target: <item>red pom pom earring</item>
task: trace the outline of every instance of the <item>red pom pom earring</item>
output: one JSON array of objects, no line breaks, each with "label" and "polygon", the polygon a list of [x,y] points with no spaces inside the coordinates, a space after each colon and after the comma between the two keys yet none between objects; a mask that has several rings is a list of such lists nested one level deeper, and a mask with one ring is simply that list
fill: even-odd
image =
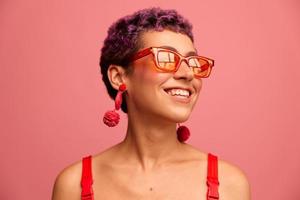
[{"label": "red pom pom earring", "polygon": [[110,127],[114,127],[115,126],[119,123],[120,117],[116,110],[119,110],[121,106],[122,102],[122,93],[126,90],[126,86],[124,83],[120,85],[119,88],[118,92],[115,98],[115,109],[111,111],[107,111],[104,116],[103,119],[104,124],[105,124]]},{"label": "red pom pom earring", "polygon": [[190,137],[190,133],[189,129],[185,126],[181,126],[178,122],[177,135],[177,137],[180,142],[184,142]]}]

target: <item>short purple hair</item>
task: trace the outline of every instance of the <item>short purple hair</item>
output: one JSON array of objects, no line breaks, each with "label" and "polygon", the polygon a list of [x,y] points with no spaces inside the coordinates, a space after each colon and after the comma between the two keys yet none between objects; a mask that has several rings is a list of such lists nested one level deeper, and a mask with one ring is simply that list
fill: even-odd
[{"label": "short purple hair", "polygon": [[[152,30],[157,31],[169,30],[187,35],[193,43],[194,41],[192,30],[192,26],[187,19],[183,18],[175,9],[167,10],[155,7],[143,9],[136,12],[131,15],[128,15],[119,19],[110,26],[107,33],[107,36],[104,41],[104,45],[101,50],[100,64],[102,79],[106,86],[108,93],[113,100],[118,92],[111,85],[107,75],[107,71],[110,65],[113,64],[121,66],[125,69],[128,74],[132,70],[129,66],[130,62],[130,57],[139,50],[142,46],[139,35],[144,32]],[[124,97],[121,107],[123,112],[127,113],[127,106]]]}]

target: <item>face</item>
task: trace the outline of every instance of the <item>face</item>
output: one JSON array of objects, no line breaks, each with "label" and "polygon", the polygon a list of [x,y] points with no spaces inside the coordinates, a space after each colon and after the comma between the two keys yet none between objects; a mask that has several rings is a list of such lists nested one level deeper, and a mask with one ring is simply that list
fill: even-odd
[{"label": "face", "polygon": [[[140,112],[147,116],[153,116],[157,119],[165,120],[177,123],[186,121],[190,115],[194,106],[197,101],[202,85],[202,80],[194,77],[192,70],[189,67],[186,62],[181,62],[179,69],[175,72],[168,73],[164,72],[158,72],[156,69],[152,53],[135,61],[131,65],[133,72],[128,76],[127,85],[128,85],[127,90],[128,95],[127,99],[128,109],[134,112]],[[196,51],[192,42],[189,37],[183,34],[174,32],[167,30],[160,32],[154,31],[146,32],[141,35],[141,40],[143,45],[142,49],[149,47],[157,47],[168,46],[168,48],[176,49],[181,55],[185,56],[193,51],[196,55]]]}]

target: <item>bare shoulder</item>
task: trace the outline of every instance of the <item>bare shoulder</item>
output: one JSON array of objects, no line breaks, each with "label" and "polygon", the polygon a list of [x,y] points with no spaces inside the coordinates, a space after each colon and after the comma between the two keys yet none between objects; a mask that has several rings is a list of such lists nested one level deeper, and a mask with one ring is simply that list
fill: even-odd
[{"label": "bare shoulder", "polygon": [[[63,169],[57,176],[53,187],[52,196],[52,200],[70,200],[68,199],[76,200],[76,199],[80,200],[81,196],[81,184],[80,186],[82,171],[82,159],[71,164]],[[92,156],[92,169],[96,166],[100,166],[104,163],[109,163],[109,160],[111,160],[111,152],[114,152],[114,149],[119,145],[115,145],[97,154]],[[93,177],[97,175],[97,173],[93,173]]]},{"label": "bare shoulder", "polygon": [[[250,189],[250,185],[247,177],[245,172],[237,166],[227,161],[218,158],[218,173],[220,185],[219,188],[220,196],[221,196],[223,200],[250,200],[251,198]],[[190,145],[186,145],[189,152],[191,152],[191,153],[187,155],[194,155],[194,157],[198,157],[204,165],[204,168],[206,164],[207,166],[207,161],[208,153]]]},{"label": "bare shoulder", "polygon": [[219,159],[218,165],[220,188],[220,193],[223,194],[223,199],[238,200],[249,200],[251,199],[250,190],[250,185],[247,177],[244,171],[243,171],[237,166],[226,161]]},{"label": "bare shoulder", "polygon": [[81,187],[80,185],[82,169],[82,164],[81,160],[80,160],[68,166],[61,171],[57,176],[53,187],[52,196],[52,200],[65,200],[72,199],[76,200],[76,199],[80,200]]}]

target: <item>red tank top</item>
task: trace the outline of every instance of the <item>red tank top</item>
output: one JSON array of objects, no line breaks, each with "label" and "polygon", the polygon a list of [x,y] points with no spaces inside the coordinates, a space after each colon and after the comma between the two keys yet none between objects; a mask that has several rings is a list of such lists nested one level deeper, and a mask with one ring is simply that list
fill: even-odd
[{"label": "red tank top", "polygon": [[[208,155],[207,176],[207,200],[215,200],[219,199],[218,186],[219,186],[218,175],[218,157],[214,155],[209,153]],[[93,182],[92,175],[92,166],[91,164],[92,160],[92,156],[91,155],[84,157],[82,160],[82,172],[81,185],[82,189],[81,194],[81,200],[94,200],[93,190],[92,186]]]}]

